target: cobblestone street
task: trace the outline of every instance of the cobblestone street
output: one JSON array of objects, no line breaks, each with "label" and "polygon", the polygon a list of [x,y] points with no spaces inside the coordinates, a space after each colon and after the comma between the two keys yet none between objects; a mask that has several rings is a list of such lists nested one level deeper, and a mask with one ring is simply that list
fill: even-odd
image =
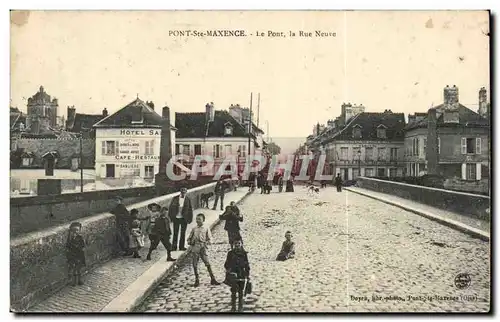
[{"label": "cobblestone street", "polygon": [[[250,262],[254,293],[246,297],[244,312],[476,312],[488,312],[490,305],[489,281],[490,277],[490,247],[488,243],[396,207],[350,192],[337,193],[334,188],[321,189],[319,195],[309,196],[303,187],[298,186],[295,193],[276,193],[276,186],[270,195],[252,194],[240,207],[244,220],[241,226],[244,243]],[[165,279],[143,304],[140,310],[146,312],[227,312],[230,308],[230,290],[226,285],[212,286],[206,269],[200,261],[200,288],[192,287],[194,279],[190,262],[185,260],[173,274]],[[209,255],[215,275],[221,282],[224,278],[224,263],[229,247],[223,225],[219,224],[213,231],[214,243],[209,249]],[[297,247],[297,258],[282,262],[274,261],[287,230],[292,231]],[[463,289],[455,287],[455,277],[460,273],[469,273],[471,280],[470,287]]]}]

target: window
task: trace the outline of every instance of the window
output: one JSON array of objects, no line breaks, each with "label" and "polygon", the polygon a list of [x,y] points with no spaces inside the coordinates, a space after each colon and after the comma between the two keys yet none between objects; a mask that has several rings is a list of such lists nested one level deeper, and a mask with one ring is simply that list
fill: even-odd
[{"label": "window", "polygon": [[22,165],[25,166],[30,166],[32,162],[31,163],[32,159],[33,158],[26,157],[24,158],[22,158]]},{"label": "window", "polygon": [[389,172],[389,176],[392,177],[396,177],[397,175],[397,169],[395,168],[391,168]]},{"label": "window", "polygon": [[397,161],[398,157],[398,148],[390,148],[390,161]]},{"label": "window", "polygon": [[221,146],[218,144],[217,144],[213,146],[213,157],[216,158],[220,158],[221,156]]},{"label": "window", "polygon": [[353,174],[353,179],[357,179],[355,178],[359,177],[359,168],[353,168],[352,172]]},{"label": "window", "polygon": [[384,147],[379,147],[378,150],[378,160],[382,161],[386,160],[386,148]]},{"label": "window", "polygon": [[467,163],[466,166],[466,180],[476,180],[476,164],[474,163]]},{"label": "window", "polygon": [[175,147],[175,155],[179,155],[180,153],[180,144],[176,144]]},{"label": "window", "polygon": [[145,166],[145,178],[148,178],[149,179],[154,177],[154,166]]},{"label": "window", "polygon": [[461,146],[462,154],[481,154],[481,138],[462,138]]},{"label": "window", "polygon": [[437,141],[438,144],[437,151],[438,156],[440,153],[440,146],[441,146],[440,142],[441,144],[440,139],[438,136]]},{"label": "window", "polygon": [[233,129],[231,125],[226,125],[225,128],[224,134],[227,135],[232,135],[233,133]]},{"label": "window", "polygon": [[368,177],[373,177],[374,173],[374,169],[372,168],[366,168],[365,171],[365,176]]},{"label": "window", "polygon": [[358,161],[362,160],[361,159],[361,148],[359,147],[353,147],[353,160]]},{"label": "window", "polygon": [[369,161],[373,161],[374,157],[373,159],[373,147],[366,147],[365,150],[365,160]]},{"label": "window", "polygon": [[426,155],[427,144],[427,140],[425,137],[423,140],[423,152],[425,158]]},{"label": "window", "polygon": [[348,160],[348,148],[346,147],[341,147],[341,151],[340,160],[344,161]]},{"label": "window", "polygon": [[420,155],[419,150],[419,138],[417,137],[418,138],[413,138],[412,155],[414,156],[418,156]]},{"label": "window", "polygon": [[190,145],[183,145],[183,149],[182,152],[183,150],[182,154],[186,155],[190,155]]},{"label": "window", "polygon": [[145,142],[145,154],[148,155],[153,155],[154,153],[154,140],[150,140]]},{"label": "window", "polygon": [[194,147],[194,154],[197,155],[201,155],[202,153],[201,145],[199,144],[195,144]]},{"label": "window", "polygon": [[377,138],[386,138],[386,127],[382,124],[377,127]]},{"label": "window", "polygon": [[244,145],[239,145],[238,150],[240,158],[241,157],[246,157],[246,151],[247,153],[246,146]]},{"label": "window", "polygon": [[118,155],[118,142],[114,141],[102,141],[102,145],[101,154],[104,155]]},{"label": "window", "polygon": [[385,170],[387,169],[383,168],[378,168],[378,174],[376,174],[380,177],[384,177],[386,176],[386,172]]},{"label": "window", "polygon": [[362,137],[361,127],[359,125],[355,125],[353,129],[353,135],[352,133],[353,138],[357,139],[361,139]]}]

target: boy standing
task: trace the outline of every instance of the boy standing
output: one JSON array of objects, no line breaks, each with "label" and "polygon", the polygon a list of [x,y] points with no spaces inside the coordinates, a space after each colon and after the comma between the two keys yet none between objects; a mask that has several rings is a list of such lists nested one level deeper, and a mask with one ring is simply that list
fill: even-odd
[{"label": "boy standing", "polygon": [[212,236],[210,230],[203,226],[205,219],[204,214],[197,214],[196,219],[197,227],[192,229],[188,238],[188,244],[193,247],[191,249],[193,263],[193,268],[195,276],[195,280],[194,287],[199,287],[199,281],[198,264],[200,257],[205,265],[210,276],[211,280],[211,285],[220,285],[220,283],[216,280],[211,268],[207,253],[207,245],[211,243]]}]

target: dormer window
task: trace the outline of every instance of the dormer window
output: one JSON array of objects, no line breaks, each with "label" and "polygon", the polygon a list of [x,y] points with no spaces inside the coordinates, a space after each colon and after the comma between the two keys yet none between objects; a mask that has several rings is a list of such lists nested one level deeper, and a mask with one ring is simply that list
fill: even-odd
[{"label": "dormer window", "polygon": [[225,124],[224,131],[224,135],[233,135],[233,129],[232,124],[228,122],[228,123]]},{"label": "dormer window", "polygon": [[380,124],[377,128],[377,138],[383,139],[387,138],[386,133],[386,131],[387,127],[382,124]]},{"label": "dormer window", "polygon": [[353,130],[352,134],[353,138],[357,139],[361,139],[362,137],[362,131],[361,133],[362,127],[358,124],[357,124],[353,126]]},{"label": "dormer window", "polygon": [[137,106],[131,109],[131,124],[142,124],[143,122],[143,114],[142,107],[138,106]]}]

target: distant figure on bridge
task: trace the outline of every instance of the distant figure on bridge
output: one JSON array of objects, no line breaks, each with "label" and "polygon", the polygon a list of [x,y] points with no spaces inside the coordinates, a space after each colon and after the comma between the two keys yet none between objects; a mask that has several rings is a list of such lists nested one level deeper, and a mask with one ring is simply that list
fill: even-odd
[{"label": "distant figure on bridge", "polygon": [[334,183],[337,188],[337,192],[341,192],[342,190],[342,179],[340,175],[340,173],[338,173],[336,177],[335,176],[335,180]]},{"label": "distant figure on bridge", "polygon": [[81,231],[82,225],[78,222],[72,222],[69,228],[69,232],[67,241],[66,246],[66,254],[68,265],[69,271],[69,275],[72,279],[72,286],[83,285],[83,282],[81,278],[81,272],[82,268],[86,265],[84,249],[85,247],[85,243],[83,238],[81,235]]},{"label": "distant figure on bridge", "polygon": [[242,239],[238,239],[233,242],[232,249],[227,253],[227,257],[224,265],[226,272],[226,278],[224,281],[225,284],[231,287],[231,311],[236,312],[236,294],[238,294],[238,311],[243,312],[243,297],[251,292],[251,284],[249,279],[250,269],[247,253],[243,247]]},{"label": "distant figure on bridge", "polygon": [[212,236],[209,228],[203,226],[205,219],[205,215],[200,213],[196,217],[196,221],[197,227],[192,229],[188,238],[188,243],[191,247],[192,261],[193,268],[195,276],[195,282],[193,286],[195,287],[199,287],[199,278],[198,267],[199,259],[201,258],[205,265],[210,276],[211,280],[211,285],[221,285],[216,279],[214,275],[208,258],[207,249],[207,245],[211,243]]},{"label": "distant figure on bridge", "polygon": [[293,179],[292,177],[291,179],[287,180],[286,183],[286,188],[285,192],[294,192]]},{"label": "distant figure on bridge", "polygon": [[227,205],[225,212],[221,215],[219,217],[220,220],[226,220],[224,228],[228,234],[228,239],[232,250],[233,244],[235,240],[241,240],[240,229],[239,222],[243,222],[243,216],[241,216],[239,208],[236,205],[233,200],[228,207]]},{"label": "distant figure on bridge", "polygon": [[295,254],[295,244],[292,240],[292,233],[288,230],[285,234],[285,241],[283,242],[281,250],[277,256],[276,260],[279,261],[284,261],[288,259],[294,258]]},{"label": "distant figure on bridge", "polygon": [[117,242],[119,247],[123,253],[123,256],[128,256],[133,255],[129,248],[130,228],[131,215],[126,208],[123,203],[123,199],[119,196],[115,197],[116,204],[115,208],[110,212],[115,216],[116,230],[116,236]]},{"label": "distant figure on bridge", "polygon": [[327,186],[327,181],[325,180],[321,180],[320,184],[321,182],[321,188],[326,188]]},{"label": "distant figure on bridge", "polygon": [[227,182],[226,182],[220,178],[219,179],[216,184],[214,191],[215,195],[215,199],[214,204],[212,210],[216,210],[219,198],[221,202],[220,209],[220,210],[224,210],[224,198],[225,192],[228,187],[228,186]]},{"label": "distant figure on bridge", "polygon": [[[169,207],[168,213],[170,218],[173,223],[174,233],[173,231],[172,251],[177,251],[177,245],[179,242],[179,250],[184,251],[186,250],[185,246],[186,234],[187,225],[192,222],[193,218],[193,211],[192,204],[190,199],[187,195],[187,189],[181,187],[180,194],[173,198]],[[180,230],[180,240],[179,237],[179,228]]]}]

